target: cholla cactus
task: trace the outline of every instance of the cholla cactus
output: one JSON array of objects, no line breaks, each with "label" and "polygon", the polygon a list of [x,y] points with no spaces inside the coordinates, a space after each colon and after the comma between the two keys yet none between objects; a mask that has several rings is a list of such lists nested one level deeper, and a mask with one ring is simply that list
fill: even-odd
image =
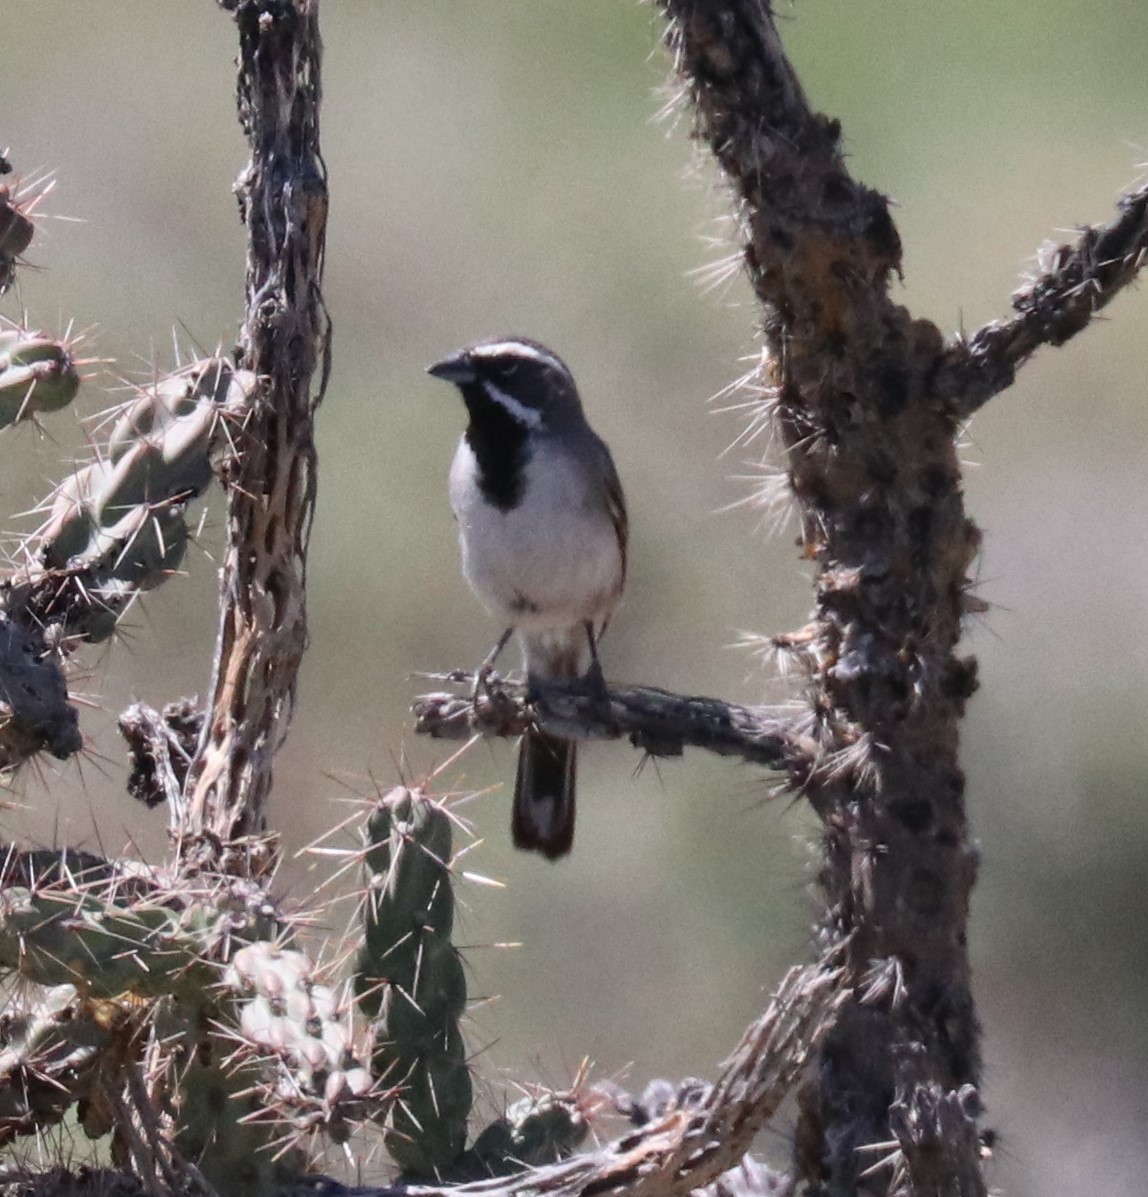
[{"label": "cholla cactus", "polygon": [[[473,1089],[460,1022],[466,1007],[466,974],[451,937],[454,913],[453,823],[449,805],[418,788],[399,787],[377,799],[367,814],[361,858],[368,874],[354,991],[329,983],[292,940],[290,925],[262,890],[221,878],[79,867],[69,856],[25,855],[10,864],[0,895],[0,967],[20,978],[22,997],[10,1009],[0,1066],[0,1137],[27,1135],[79,1105],[89,1134],[113,1133],[119,1143],[147,1143],[137,1107],[129,1129],[115,1088],[137,1073],[171,1121],[170,1131],[136,1167],[175,1151],[222,1191],[259,1191],[301,1167],[307,1138],[318,1133],[340,1145],[363,1125],[377,1125],[390,1155],[409,1178],[487,1176],[557,1159],[575,1148],[586,1133],[585,1108],[575,1096],[542,1092],[512,1106],[465,1149]],[[118,412],[103,448],[55,489],[44,524],[24,546],[28,564],[6,583],[0,633],[0,685],[19,698],[0,737],[15,761],[45,746],[63,757],[79,749],[80,739],[59,666],[80,643],[107,639],[132,597],[169,578],[181,562],[188,539],[186,506],[212,482],[214,461],[240,428],[258,383],[255,376],[214,357],[194,363],[142,390]],[[14,370],[63,360],[48,339],[13,329],[8,341]],[[48,367],[25,380],[22,415],[61,404]]]},{"label": "cholla cactus", "polygon": [[[230,875],[205,852],[192,863],[178,851],[166,868],[151,870],[60,853],[11,851],[0,872],[0,967],[14,993],[0,1027],[0,1140],[32,1135],[76,1109],[87,1134],[112,1134],[114,1160],[135,1170],[152,1189],[202,1176],[221,1193],[262,1191],[305,1167],[304,1139],[316,1133],[342,1144],[356,1127],[386,1125],[385,1137],[409,1149],[399,1162],[409,1168],[462,1153],[471,1091],[457,1019],[466,1000],[461,965],[449,939],[452,896],[445,872],[431,901],[443,937],[426,943],[437,963],[426,968],[400,948],[389,954],[404,970],[391,991],[420,1001],[433,1018],[450,1017],[453,1026],[438,1059],[412,1059],[413,1020],[378,994],[378,976],[363,990],[370,1027],[347,983],[327,980],[295,941],[293,924],[269,896],[269,878]],[[250,417],[275,381],[212,356],[140,389],[116,414],[106,438],[48,497],[43,525],[20,546],[20,566],[4,582],[0,597],[0,766],[9,770],[42,749],[67,758],[82,746],[75,712],[69,705],[63,665],[84,644],[107,640],[133,599],[179,571],[189,542],[188,505],[210,486],[222,457],[238,472],[268,449],[269,433]],[[81,381],[72,345],[14,324],[0,329],[0,426],[51,413],[74,400]],[[395,876],[365,959],[381,967],[396,919],[410,919],[421,902],[423,873],[409,870],[394,850]],[[0,291],[7,287],[34,234],[33,206],[0,187]],[[199,709],[187,705],[186,763],[177,778],[155,753],[156,791],[170,802],[176,836],[186,833]],[[274,286],[297,282],[317,313],[318,286],[305,283],[323,232],[295,215],[285,224],[302,238]],[[280,6],[256,26],[260,36],[306,35],[306,53],[318,53],[312,14],[297,27]],[[450,1129],[435,1127],[425,1113],[441,1090],[450,1111]],[[265,54],[258,60],[274,70],[307,73],[292,55]],[[426,1150],[409,1146],[425,1137],[410,1113],[429,1121]],[[242,494],[261,497],[276,490],[253,484]],[[266,362],[250,345],[241,361]],[[152,725],[145,720],[139,733],[144,751]],[[295,345],[307,342],[306,328],[295,328]],[[278,294],[264,289],[257,312]],[[287,545],[297,524],[285,521]],[[298,375],[306,398],[308,369]],[[449,865],[449,831],[442,859]]]},{"label": "cholla cactus", "polygon": [[305,952],[293,946],[293,922],[256,886],[240,881],[110,866],[67,853],[37,852],[10,855],[0,891],[0,968],[19,979],[19,996],[0,1023],[0,1140],[36,1133],[80,1105],[88,1133],[126,1137],[116,1088],[134,1075],[171,1118],[170,1145],[222,1191],[258,1192],[302,1165],[308,1137],[318,1133],[340,1145],[364,1125],[380,1125],[387,1150],[408,1176],[463,1178],[504,1173],[559,1159],[583,1141],[590,1109],[580,1082],[570,1093],[538,1092],[513,1105],[464,1151],[472,1087],[459,1023],[467,1000],[461,961],[449,938],[453,916],[452,819],[446,801],[400,786],[378,800],[366,818],[368,889],[353,1001],[347,988],[328,982]]},{"label": "cholla cactus", "polygon": [[361,1010],[369,1018],[374,1047],[370,1062],[379,1086],[389,1085],[379,1110],[387,1150],[410,1180],[455,1180],[505,1174],[565,1157],[585,1139],[592,1102],[586,1100],[582,1076],[568,1093],[539,1088],[512,1106],[478,1135],[472,1147],[465,1149],[474,1088],[461,1026],[468,999],[462,957],[452,942],[456,882],[461,878],[453,845],[455,832],[465,829],[447,798],[435,798],[422,787],[401,785],[378,797],[367,813],[362,861],[367,875],[362,904],[362,936],[355,981]]},{"label": "cholla cactus", "polygon": [[[466,1148],[474,1089],[461,1027],[467,999],[465,970],[452,938],[457,872],[451,806],[420,788],[400,786],[371,805],[360,856],[369,876],[352,976],[322,971],[307,952],[299,925],[270,895],[278,845],[261,819],[272,759],[285,731],[306,634],[305,560],[314,489],[314,369],[326,379],[328,333],[320,290],[325,226],[325,174],[318,150],[319,44],[315,3],[254,0],[232,8],[241,28],[240,115],[252,144],[252,163],[237,189],[249,233],[247,313],[234,361],[210,356],[140,390],[117,413],[105,442],[48,497],[43,525],[21,545],[20,564],[0,588],[0,769],[10,770],[41,750],[66,759],[82,746],[75,710],[68,703],[64,666],[83,646],[108,640],[131,601],[179,571],[189,540],[187,506],[211,484],[222,455],[229,502],[212,698],[170,704],[162,716],[139,709],[126,720],[138,763],[137,788],[149,802],[168,802],[173,846],[169,863],[156,869],[64,852],[10,850],[0,863],[0,976],[11,998],[0,1020],[0,1143],[33,1136],[73,1115],[90,1137],[110,1136],[112,1161],[154,1194],[206,1186],[225,1197],[253,1197],[305,1181],[311,1139],[347,1147],[354,1131],[383,1144],[405,1180],[462,1180],[556,1162],[583,1141],[591,1108],[583,1091],[535,1094],[512,1105]],[[80,381],[72,345],[12,325],[0,332],[0,426],[56,411],[75,398]],[[0,187],[0,290],[7,286],[34,233],[30,207]]]},{"label": "cholla cactus", "polygon": [[[269,1103],[250,1099],[273,1083],[253,1052],[236,1051],[237,1040],[291,1065],[297,1109],[305,1095],[331,1109],[344,1090],[371,1088],[346,1068],[351,1040],[338,1038],[350,1021],[322,987],[310,983],[298,953],[279,946],[291,934],[289,921],[260,888],[234,879],[202,877],[197,885],[184,876],[78,861],[69,854],[40,852],[10,855],[0,896],[0,967],[20,980],[17,999],[0,1023],[0,1139],[35,1133],[79,1104],[87,1133],[133,1140],[124,1122],[123,1085],[142,1086],[172,1119],[167,1149],[178,1150],[224,1189],[237,1184],[255,1193],[285,1168],[274,1150],[280,1131],[262,1118]],[[328,1071],[307,1095],[304,1077],[316,1078],[313,1043],[344,1068],[337,1095]],[[278,1010],[268,1022],[258,1019],[262,1008]]]},{"label": "cholla cactus", "polygon": [[[26,565],[4,582],[0,598],[0,764],[10,769],[41,749],[65,759],[83,747],[76,716],[67,701],[62,661],[80,643],[106,640],[136,596],[161,584],[179,570],[189,539],[187,505],[204,491],[213,478],[213,462],[243,418],[258,380],[217,357],[192,364],[142,390],[121,410],[102,451],[63,481],[48,501],[48,519],[22,546]],[[79,381],[74,362],[62,343],[14,327],[0,333],[0,416],[12,420],[57,407],[71,398]]]},{"label": "cholla cactus", "polygon": [[0,966],[17,974],[25,981],[48,987],[69,983],[89,999],[110,1000],[129,995],[135,1001],[168,995],[187,1005],[200,1002],[221,980],[220,970],[238,945],[278,935],[284,920],[262,892],[222,881],[205,882],[198,888],[183,878],[124,871],[111,875],[74,870],[63,855],[40,853],[43,866],[29,865],[19,880],[10,872],[0,893]]},{"label": "cholla cactus", "polygon": [[368,878],[364,907],[363,944],[358,957],[356,985],[362,1010],[373,1019],[374,1049],[372,1063],[375,1074],[402,1090],[390,1111],[384,1138],[389,1152],[408,1174],[430,1178],[448,1173],[463,1151],[472,1099],[472,1082],[459,1022],[466,1008],[467,989],[461,957],[451,941],[454,913],[452,878],[452,818],[446,805],[415,789],[399,786],[381,797],[367,820],[368,845],[364,857]]},{"label": "cholla cactus", "polygon": [[[452,940],[456,874],[451,806],[418,787],[397,786],[367,811],[360,859],[368,875],[353,974],[341,979],[320,968],[298,940],[298,926],[270,896],[270,877],[234,861],[274,858],[274,839],[255,833],[231,859],[182,852],[211,714],[185,700],[158,717],[139,709],[125,720],[135,756],[151,770],[136,786],[149,802],[168,801],[176,849],[168,866],[153,869],[66,852],[10,850],[0,867],[0,975],[11,995],[0,1017],[0,1144],[39,1133],[73,1115],[89,1137],[111,1137],[113,1161],[135,1172],[152,1192],[204,1181],[220,1194],[261,1194],[304,1173],[314,1142],[348,1146],[357,1130],[383,1144],[405,1178],[463,1180],[555,1161],[575,1148],[586,1133],[588,1107],[579,1094],[538,1093],[512,1105],[466,1148],[474,1091],[461,1025],[468,997],[462,959]],[[189,544],[188,507],[213,482],[222,459],[239,474],[251,460],[305,458],[311,442],[285,417],[289,443],[277,444],[265,424],[278,359],[267,347],[247,345],[235,357],[250,370],[219,356],[199,360],[139,390],[117,410],[104,441],[58,485],[44,505],[44,523],[20,545],[19,566],[0,586],[0,770],[11,770],[41,750],[67,759],[83,745],[63,670],[72,654],[109,638],[132,601],[178,572]],[[0,427],[56,412],[76,398],[82,380],[72,344],[14,324],[0,327]],[[7,287],[35,231],[31,207],[0,186],[0,291]],[[253,239],[283,228],[300,238],[273,283],[284,290],[321,264],[321,225],[308,229],[295,211],[289,220],[260,226]],[[259,36],[311,30],[307,53],[318,55],[313,23],[275,25],[289,6],[272,6],[248,33],[248,49]],[[302,556],[310,498],[278,516],[285,552]],[[283,95],[307,73],[292,55],[266,54],[259,60],[289,74],[289,84],[254,89],[262,98]],[[299,468],[284,487],[257,481],[242,496],[311,495]],[[257,326],[269,308],[268,290],[253,287],[248,324]],[[317,278],[301,288],[313,316],[319,311]],[[235,554],[248,563],[265,550],[263,543]],[[310,406],[305,369],[298,390]],[[307,340],[294,325],[293,346]]]}]

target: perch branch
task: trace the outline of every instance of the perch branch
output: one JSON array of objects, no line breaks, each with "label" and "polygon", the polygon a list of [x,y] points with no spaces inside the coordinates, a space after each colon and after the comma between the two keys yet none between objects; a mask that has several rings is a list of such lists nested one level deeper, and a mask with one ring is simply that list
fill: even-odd
[{"label": "perch branch", "polygon": [[535,722],[573,739],[614,739],[626,736],[634,746],[658,757],[680,756],[688,745],[726,756],[733,756],[788,774],[793,785],[802,785],[811,773],[817,754],[817,742],[801,732],[798,719],[765,709],[731,704],[715,698],[679,695],[651,687],[618,687],[608,691],[608,708],[599,693],[577,684],[550,684],[528,697],[525,685],[496,678],[474,702],[469,694],[474,675],[461,671],[433,677],[465,686],[465,695],[442,692],[420,695],[412,703],[416,732],[436,738],[463,739],[476,733],[488,736],[518,736]]},{"label": "perch branch", "polygon": [[[274,756],[286,734],[294,701],[297,673],[307,639],[305,591],[306,554],[317,483],[312,420],[326,384],[330,331],[321,292],[327,203],[326,173],[319,146],[320,43],[316,0],[295,3],[247,3],[235,7],[240,37],[238,113],[251,147],[251,161],[237,183],[241,214],[248,230],[247,312],[236,354],[239,365],[258,374],[262,384],[222,474],[228,501],[228,540],[221,581],[221,622],[206,721],[187,784],[187,815],[179,837],[184,859],[238,872],[259,872],[270,866],[272,854],[261,840]],[[311,379],[319,370],[318,394],[313,396]]]},{"label": "perch branch", "polygon": [[932,391],[947,401],[962,419],[972,415],[982,404],[1015,381],[1016,370],[1042,345],[1061,346],[1078,333],[1123,289],[1134,282],[1148,257],[1148,184],[1119,198],[1117,217],[1108,224],[1083,228],[1075,245],[1062,244],[1040,256],[1047,269],[1012,295],[1014,318],[989,323],[967,338],[957,338],[947,349],[932,381]]}]

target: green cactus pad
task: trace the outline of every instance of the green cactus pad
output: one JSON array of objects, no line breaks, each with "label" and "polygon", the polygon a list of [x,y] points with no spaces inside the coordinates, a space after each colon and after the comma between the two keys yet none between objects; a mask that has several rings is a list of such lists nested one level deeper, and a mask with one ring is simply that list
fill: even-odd
[{"label": "green cactus pad", "polygon": [[63,625],[66,635],[96,643],[114,634],[118,619],[137,593],[157,587],[181,566],[190,536],[185,517],[187,503],[202,493],[213,477],[213,457],[227,441],[226,421],[241,421],[258,381],[253,373],[237,370],[222,358],[196,362],[139,393],[121,412],[112,430],[106,453],[82,466],[58,486],[31,555],[40,563],[27,572],[19,597],[40,626]]},{"label": "green cactus pad", "polygon": [[459,953],[450,941],[454,911],[451,865],[452,826],[446,807],[417,790],[399,786],[379,799],[367,822],[368,845],[364,857],[369,879],[364,907],[364,943],[359,955],[356,982],[361,1007],[373,1020],[372,1069],[379,1082],[400,1087],[384,1127],[384,1140],[391,1156],[409,1177],[435,1178],[448,1175],[463,1152],[473,1092],[459,1021],[466,1004],[465,978]]}]

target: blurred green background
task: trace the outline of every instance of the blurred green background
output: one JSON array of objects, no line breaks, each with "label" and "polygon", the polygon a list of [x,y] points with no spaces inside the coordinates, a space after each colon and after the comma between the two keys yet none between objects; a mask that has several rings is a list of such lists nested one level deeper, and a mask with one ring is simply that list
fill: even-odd
[{"label": "blurred green background", "polygon": [[[731,448],[743,421],[710,399],[743,370],[757,313],[740,278],[707,294],[689,273],[730,252],[725,201],[682,116],[657,122],[666,67],[656,10],[635,0],[327,0],[324,135],[332,192],[327,294],[335,324],[335,375],[319,428],[323,472],[311,572],[312,639],[295,727],[278,771],[274,815],[293,853],[347,814],[344,798],[432,768],[447,752],[411,736],[405,713],[415,672],[476,663],[497,633],[460,580],[444,481],[463,413],[454,395],[422,374],[424,363],[476,336],[516,330],[551,342],[573,365],[595,426],[611,442],[630,500],[634,555],[628,598],[603,651],[610,677],[750,700],[780,697],[738,637],[800,626],[810,605],[809,568],[760,510],[737,505],[763,477],[762,444]],[[972,818],[984,848],[971,942],[984,1027],[988,1116],[1002,1136],[989,1181],[1017,1197],[1056,1192],[1142,1193],[1148,1096],[1148,910],[1142,874],[1148,842],[1148,487],[1148,296],[1128,293],[1076,344],[1044,354],[972,424],[965,443],[969,509],[985,530],[980,592],[994,607],[968,631],[983,672],[964,737]],[[786,966],[806,955],[815,828],[800,805],[768,800],[756,771],[699,755],[642,769],[628,747],[601,744],[584,751],[577,853],[557,868],[508,850],[506,787],[465,807],[485,842],[468,863],[508,888],[471,891],[459,938],[474,945],[521,940],[523,947],[470,953],[473,993],[503,996],[477,1010],[471,1037],[492,1106],[513,1078],[569,1079],[583,1054],[639,1086],[651,1075],[711,1074]],[[842,118],[855,173],[893,197],[906,252],[902,301],[946,328],[971,328],[1007,310],[1008,296],[1045,238],[1106,216],[1148,159],[1148,7],[1140,0],[969,2],[813,0],[780,10],[784,36],[816,106]],[[2,309],[55,329],[74,321],[121,376],[171,363],[171,342],[230,345],[242,307],[243,236],[228,189],[245,156],[233,113],[233,27],[209,0],[7,0],[0,92],[0,140],[25,178],[50,169],[59,179],[20,288]],[[165,818],[127,799],[114,714],[135,697],[157,704],[205,687],[214,632],[216,505],[188,571],[135,610],[123,643],[83,659],[91,751],[82,762],[21,778],[22,810],[3,814],[5,834],[161,853]],[[82,444],[84,428],[72,414],[5,434],[0,502],[10,531]],[[471,790],[510,780],[512,749],[482,745],[442,780]],[[284,868],[283,887],[305,901],[324,871],[304,857]],[[93,385],[79,404],[88,416],[110,401]],[[786,1125],[769,1144],[784,1159]]]}]

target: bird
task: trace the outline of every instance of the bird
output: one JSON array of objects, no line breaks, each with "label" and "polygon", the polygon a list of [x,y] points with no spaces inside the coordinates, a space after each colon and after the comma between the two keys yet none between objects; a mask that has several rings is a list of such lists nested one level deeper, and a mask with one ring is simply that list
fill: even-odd
[{"label": "bird", "polygon": [[[529,696],[553,680],[590,679],[604,703],[608,698],[596,647],[621,598],[627,575],[628,519],[624,495],[610,450],[588,424],[573,375],[563,360],[543,343],[523,337],[508,336],[481,340],[457,350],[427,368],[428,374],[457,386],[469,417],[450,468],[449,493],[459,535],[463,574],[478,599],[506,628],[476,677],[475,695],[512,633],[520,640]],[[512,813],[512,835],[515,846],[557,860],[572,849],[576,809],[576,743],[531,726],[519,745]]]}]

